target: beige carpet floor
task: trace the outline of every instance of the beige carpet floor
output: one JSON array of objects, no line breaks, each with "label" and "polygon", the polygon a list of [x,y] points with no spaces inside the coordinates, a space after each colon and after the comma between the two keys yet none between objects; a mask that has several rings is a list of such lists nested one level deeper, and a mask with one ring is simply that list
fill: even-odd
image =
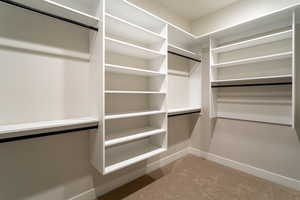
[{"label": "beige carpet floor", "polygon": [[99,198],[98,200],[177,200],[300,200],[300,192],[278,185],[242,172],[193,156],[189,155],[172,163],[164,168],[157,170],[117,189]]}]

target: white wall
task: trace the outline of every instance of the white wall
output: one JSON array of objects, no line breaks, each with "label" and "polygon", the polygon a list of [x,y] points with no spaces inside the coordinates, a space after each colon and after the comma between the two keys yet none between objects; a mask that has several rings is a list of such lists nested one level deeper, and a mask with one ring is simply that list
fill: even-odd
[{"label": "white wall", "polygon": [[192,22],[192,33],[198,36],[204,34],[215,31],[230,26],[236,25],[244,22],[258,17],[266,14],[273,11],[295,4],[300,4],[299,0],[241,0],[222,9],[208,15],[204,16],[199,19]]}]

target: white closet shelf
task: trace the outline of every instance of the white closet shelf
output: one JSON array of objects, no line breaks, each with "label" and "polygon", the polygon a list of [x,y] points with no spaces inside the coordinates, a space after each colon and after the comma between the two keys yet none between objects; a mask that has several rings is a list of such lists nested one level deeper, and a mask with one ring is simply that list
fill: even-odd
[{"label": "white closet shelf", "polygon": [[159,110],[156,110],[152,111],[147,111],[131,112],[127,113],[111,114],[107,114],[105,117],[106,120],[115,119],[127,118],[143,116],[151,115],[162,114],[167,112],[165,111]]},{"label": "white closet shelf", "polygon": [[248,78],[232,79],[219,80],[211,81],[211,82],[213,86],[215,85],[219,85],[233,83],[253,83],[262,83],[266,82],[268,83],[273,82],[271,83],[281,82],[285,82],[292,81],[292,75],[290,74],[288,74],[286,75],[269,76],[259,77]]},{"label": "white closet shelf", "polygon": [[188,72],[176,70],[168,69],[168,74],[173,75],[184,76],[189,77],[190,75],[190,73]]},{"label": "white closet shelf", "polygon": [[165,55],[159,52],[132,44],[118,40],[107,37],[105,39],[106,45],[106,49],[108,52],[112,52],[124,55],[146,59],[152,59],[165,56]]},{"label": "white closet shelf", "polygon": [[280,117],[282,118],[271,116],[267,116],[251,115],[243,114],[231,113],[217,112],[217,117],[219,118],[232,119],[246,121],[262,122],[267,123],[276,124],[292,126],[292,123],[290,118],[286,118]]},{"label": "white closet shelf", "polygon": [[197,112],[201,112],[201,107],[199,106],[195,106],[197,107],[190,107],[182,108],[170,109],[168,110],[168,114],[169,116],[174,115],[181,114],[190,113]]},{"label": "white closet shelf", "polygon": [[139,26],[122,19],[114,16],[110,14],[107,13],[105,14],[106,18],[105,20],[106,24],[106,32],[115,35],[124,37],[122,36],[126,35],[127,39],[129,39],[133,41],[137,41],[142,43],[149,44],[157,43],[162,42],[167,39],[156,33]]},{"label": "white closet shelf", "polygon": [[167,74],[160,72],[158,72],[150,70],[139,69],[131,67],[122,66],[109,64],[105,64],[105,69],[106,71],[119,73],[128,74],[144,76],[163,76]]},{"label": "white closet shelf", "polygon": [[216,64],[213,64],[212,67],[220,68],[223,67],[228,67],[240,65],[263,62],[275,60],[280,60],[285,59],[292,58],[293,54],[293,52],[283,52],[285,53],[281,53],[264,56],[250,58],[238,60],[227,62],[220,63]]},{"label": "white closet shelf", "polygon": [[144,128],[136,129],[132,130],[124,131],[113,133],[108,133],[108,138],[105,142],[105,146],[107,147],[127,142],[136,140],[141,139],[155,135],[158,135],[167,131],[164,129],[159,129],[151,127],[146,127]]},{"label": "white closet shelf", "polygon": [[29,0],[12,0],[15,2],[36,9],[40,10],[44,12],[48,13],[61,17],[75,21],[92,27],[97,28],[99,23],[101,20],[98,18],[94,16],[85,13],[63,5],[51,0],[27,1]]},{"label": "white closet shelf", "polygon": [[169,43],[176,44],[184,45],[185,46],[189,46],[195,44],[195,41],[196,37],[192,34],[175,25],[168,23],[168,37]]},{"label": "white closet shelf", "polygon": [[[126,151],[126,157],[128,157],[129,158],[124,160],[124,159],[121,158],[119,159],[123,161],[118,162],[114,163],[116,162],[108,161],[108,163],[109,163],[107,167],[105,167],[105,174],[110,173],[115,171],[126,167],[142,161],[154,156],[162,153],[166,151],[166,149],[164,148],[158,147],[154,145],[148,144],[147,146],[143,146],[142,148],[133,149],[135,150],[131,152],[130,151]],[[123,155],[117,155],[121,157]]]},{"label": "white closet shelf", "polygon": [[227,52],[244,48],[252,47],[253,46],[260,45],[273,42],[287,39],[292,38],[292,34],[293,32],[292,30],[288,30],[286,31],[285,31],[260,37],[244,41],[228,45],[215,48],[212,49],[212,52],[215,53],[220,53]]},{"label": "white closet shelf", "polygon": [[146,29],[153,31],[157,33],[162,33],[164,27],[165,27],[166,23],[158,17],[128,1],[124,0],[110,0],[106,2],[106,12],[110,14],[118,17],[129,22],[143,27]]},{"label": "white closet shelf", "polygon": [[151,91],[130,91],[114,90],[106,90],[105,93],[108,94],[161,94],[165,95],[166,93],[167,92]]},{"label": "white closet shelf", "polygon": [[197,60],[201,59],[201,56],[200,55],[188,50],[182,48],[172,44],[168,44],[168,51],[169,51],[185,56],[190,57],[195,59],[199,59]]},{"label": "white closet shelf", "polygon": [[55,131],[68,130],[76,128],[81,128],[98,125],[99,120],[95,118],[89,117],[85,117],[87,118],[81,118],[69,119],[61,120],[43,121],[27,123],[14,124],[8,125],[1,125],[0,128],[0,139],[3,138],[9,138],[30,135],[42,134],[51,131]]}]

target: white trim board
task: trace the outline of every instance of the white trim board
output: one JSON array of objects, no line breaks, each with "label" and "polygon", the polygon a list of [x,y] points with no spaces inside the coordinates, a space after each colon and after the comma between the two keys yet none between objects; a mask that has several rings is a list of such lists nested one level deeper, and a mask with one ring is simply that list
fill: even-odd
[{"label": "white trim board", "polygon": [[272,182],[281,185],[300,191],[300,180],[295,179],[291,178],[275,173],[259,168],[254,167],[243,163],[228,159],[208,152],[205,152],[195,148],[190,147],[189,149],[189,153],[196,156],[215,162],[221,165],[229,167],[252,175]]}]

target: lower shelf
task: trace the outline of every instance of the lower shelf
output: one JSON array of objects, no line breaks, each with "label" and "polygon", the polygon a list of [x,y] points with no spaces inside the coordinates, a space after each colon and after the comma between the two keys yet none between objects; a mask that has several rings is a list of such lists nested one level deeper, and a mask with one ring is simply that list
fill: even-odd
[{"label": "lower shelf", "polygon": [[34,135],[41,134],[49,132],[67,130],[82,128],[84,128],[92,126],[97,126],[99,121],[95,118],[89,117],[85,117],[87,118],[79,118],[71,119],[59,120],[43,121],[28,123],[5,125],[0,126],[0,139],[17,137],[30,135]]},{"label": "lower shelf", "polygon": [[172,109],[168,110],[168,116],[184,115],[185,114],[201,113],[201,107],[188,107],[186,108],[182,108]]},{"label": "lower shelf", "polygon": [[153,115],[167,113],[164,111],[159,110],[156,110],[152,111],[145,111],[133,112],[125,113],[111,114],[107,114],[105,117],[106,120],[115,119],[127,118],[134,117],[142,116]]},{"label": "lower shelf", "polygon": [[105,153],[106,161],[105,174],[110,173],[115,171],[126,167],[136,163],[142,161],[166,151],[166,149],[149,143],[147,142],[133,142],[135,143],[125,144],[118,147],[112,147],[112,149],[110,149],[106,150],[106,155]]},{"label": "lower shelf", "polygon": [[286,118],[280,117],[282,118],[276,117],[265,116],[249,115],[240,114],[224,113],[218,112],[217,115],[218,118],[233,119],[245,121],[250,121],[266,123],[283,125],[290,126],[292,125],[291,118]]}]

